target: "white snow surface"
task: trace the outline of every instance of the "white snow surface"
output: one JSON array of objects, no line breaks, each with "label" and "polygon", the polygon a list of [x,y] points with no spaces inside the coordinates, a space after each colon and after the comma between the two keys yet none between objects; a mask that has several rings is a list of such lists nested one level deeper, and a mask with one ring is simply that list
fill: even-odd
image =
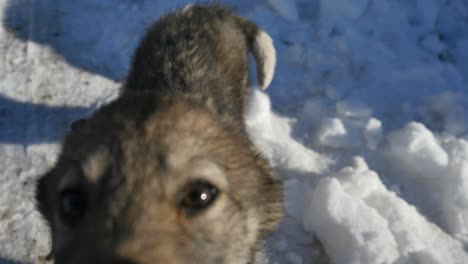
[{"label": "white snow surface", "polygon": [[[251,106],[246,123],[252,139],[270,161],[284,186],[286,215],[278,231],[268,240],[271,263],[369,263],[441,263],[468,263],[468,0],[220,0],[232,7],[241,15],[257,22],[273,38],[277,53],[277,69],[271,87],[264,92],[252,87]],[[115,97],[128,69],[132,52],[146,28],[162,14],[190,3],[182,0],[79,0],[0,0],[1,16],[0,41],[0,263],[42,263],[50,247],[47,229],[34,208],[34,181],[52,165],[57,156],[61,140],[71,121],[89,114]]]}]

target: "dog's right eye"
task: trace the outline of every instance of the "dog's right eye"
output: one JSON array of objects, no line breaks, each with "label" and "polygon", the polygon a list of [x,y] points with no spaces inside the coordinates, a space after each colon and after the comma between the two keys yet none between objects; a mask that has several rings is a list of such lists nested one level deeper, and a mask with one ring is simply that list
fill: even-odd
[{"label": "dog's right eye", "polygon": [[186,214],[190,216],[200,211],[209,207],[216,199],[218,195],[219,191],[214,185],[206,181],[200,180],[188,184],[184,187],[180,195],[180,205]]},{"label": "dog's right eye", "polygon": [[60,195],[60,213],[61,217],[66,224],[71,227],[76,226],[80,221],[84,215],[86,210],[87,205],[85,197],[82,191],[75,189],[67,189],[62,191]]}]

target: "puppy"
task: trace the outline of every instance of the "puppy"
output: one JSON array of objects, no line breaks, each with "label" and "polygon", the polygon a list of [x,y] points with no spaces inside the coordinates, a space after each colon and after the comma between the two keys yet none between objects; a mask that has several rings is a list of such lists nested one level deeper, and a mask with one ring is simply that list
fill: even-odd
[{"label": "puppy", "polygon": [[258,82],[261,87],[266,88],[272,79],[275,65],[275,51],[270,37],[255,24],[237,16],[227,9],[217,6],[205,6],[195,5],[167,14],[151,27],[135,52],[131,69],[118,99],[102,108],[89,118],[78,122],[65,138],[61,153],[55,166],[38,180],[36,196],[38,207],[50,228],[53,242],[51,254],[57,263],[237,263],[262,263],[262,241],[277,225],[283,213],[281,185],[272,177],[272,169],[250,141],[244,127],[244,118],[248,99],[248,52],[252,53],[256,61]]}]

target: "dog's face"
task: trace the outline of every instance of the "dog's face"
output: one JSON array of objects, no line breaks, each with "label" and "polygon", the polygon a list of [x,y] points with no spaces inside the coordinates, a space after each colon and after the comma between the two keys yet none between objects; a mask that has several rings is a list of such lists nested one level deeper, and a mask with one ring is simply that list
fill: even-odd
[{"label": "dog's face", "polygon": [[189,101],[184,100],[158,99],[146,96],[127,96],[103,108],[92,117],[78,125],[66,138],[61,155],[55,167],[39,180],[37,198],[40,210],[51,227],[54,253],[56,263],[250,263],[254,257],[257,241],[277,225],[282,213],[280,186],[271,176],[271,170],[266,161],[261,158],[247,139],[227,126],[219,124],[214,116]]}]

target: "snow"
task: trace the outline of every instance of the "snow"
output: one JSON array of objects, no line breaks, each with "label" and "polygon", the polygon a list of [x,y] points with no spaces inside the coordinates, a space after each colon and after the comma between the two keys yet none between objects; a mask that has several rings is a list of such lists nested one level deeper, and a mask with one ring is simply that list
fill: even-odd
[{"label": "snow", "polygon": [[380,143],[382,136],[382,122],[379,120],[374,118],[370,118],[366,123],[365,127],[364,128],[363,134],[367,144],[367,147],[372,150],[375,150],[379,143]]},{"label": "snow", "polygon": [[439,145],[435,136],[421,123],[412,123],[407,124],[403,129],[394,132],[387,136],[389,155],[393,156],[395,159],[399,159],[399,163],[404,165],[407,169],[414,170],[414,174],[423,177],[429,177],[439,175],[448,164],[448,155],[443,148]]},{"label": "snow", "polygon": [[[468,233],[467,219],[468,213],[468,194],[466,191],[468,184],[468,141],[450,136],[441,137],[437,142],[432,133],[422,125],[412,123],[403,129],[390,135],[389,146],[386,153],[387,161],[406,170],[405,176],[410,180],[417,182],[425,187],[427,193],[425,195],[432,200],[432,208],[436,210],[437,214],[433,219],[444,229],[456,237],[466,240]],[[409,139],[404,148],[397,139],[410,132]],[[414,162],[407,162],[410,160]]]},{"label": "snow", "polygon": [[305,211],[304,224],[307,230],[313,231],[324,244],[330,255],[331,260],[335,263],[462,263],[465,258],[464,253],[458,254],[462,250],[460,242],[449,236],[437,226],[431,223],[418,213],[416,209],[387,188],[382,182],[376,172],[370,170],[362,157],[354,157],[352,166],[346,167],[336,173],[321,179],[315,189],[310,189],[306,197],[312,202]]},{"label": "snow", "polygon": [[[253,86],[246,124],[252,139],[275,169],[276,175],[284,184],[286,214],[278,231],[268,240],[270,263],[398,263],[468,263],[468,49],[468,2],[464,0],[351,0],[221,0],[233,7],[241,15],[257,22],[273,39],[277,53],[277,69],[271,86],[264,92]],[[48,231],[34,208],[34,180],[55,162],[63,135],[72,121],[87,115],[115,97],[128,69],[132,52],[147,27],[161,14],[190,3],[185,0],[166,1],[90,0],[77,1],[59,0],[26,1],[0,0],[0,57],[0,262],[41,263],[40,257],[49,252]]]},{"label": "snow", "polygon": [[268,2],[283,18],[292,22],[298,22],[299,18],[298,12],[295,0],[268,0]]},{"label": "snow", "polygon": [[307,230],[315,232],[324,245],[331,258],[334,263],[393,263],[398,257],[397,244],[388,227],[388,222],[373,208],[366,205],[366,203],[346,193],[336,179],[330,178],[325,178],[320,180],[316,188],[308,198],[312,202],[304,220],[304,224]]}]

